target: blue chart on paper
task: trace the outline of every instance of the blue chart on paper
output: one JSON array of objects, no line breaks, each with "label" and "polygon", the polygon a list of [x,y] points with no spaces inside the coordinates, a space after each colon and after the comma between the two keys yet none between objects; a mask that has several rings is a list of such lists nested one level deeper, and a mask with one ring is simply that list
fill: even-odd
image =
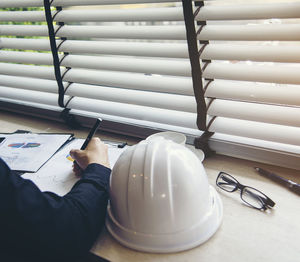
[{"label": "blue chart on paper", "polygon": [[38,147],[42,144],[38,143],[26,143],[28,144],[22,143],[11,143],[13,144],[9,144],[8,147],[15,148],[31,148]]}]

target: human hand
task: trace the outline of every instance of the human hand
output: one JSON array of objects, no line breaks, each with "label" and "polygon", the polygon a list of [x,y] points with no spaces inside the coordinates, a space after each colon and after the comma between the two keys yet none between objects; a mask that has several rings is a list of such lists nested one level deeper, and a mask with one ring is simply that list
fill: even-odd
[{"label": "human hand", "polygon": [[110,168],[110,166],[108,156],[108,147],[98,138],[92,138],[89,143],[85,150],[74,149],[70,151],[70,156],[77,162],[74,162],[73,169],[76,175],[80,175],[83,169],[84,170],[89,164],[96,163],[97,163],[107,167]]}]

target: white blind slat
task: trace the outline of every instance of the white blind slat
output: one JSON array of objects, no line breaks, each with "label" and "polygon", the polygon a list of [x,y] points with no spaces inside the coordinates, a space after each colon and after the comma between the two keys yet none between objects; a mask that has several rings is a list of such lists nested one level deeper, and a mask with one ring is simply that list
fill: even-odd
[{"label": "white blind slat", "polygon": [[[0,21],[6,22],[6,21],[25,22],[29,22],[27,21],[34,22],[45,22],[46,20],[45,16],[45,12],[41,11],[0,11]],[[53,15],[57,12],[52,12],[52,16]]]},{"label": "white blind slat", "polygon": [[[165,76],[137,74],[131,73],[94,70],[72,69],[67,72],[64,77],[64,80],[77,83],[101,85],[108,86],[117,87],[140,90],[187,95],[193,95],[193,87],[191,78],[187,77],[179,77]],[[14,64],[0,63],[0,74],[20,76],[54,80],[55,79],[53,67],[46,67]],[[64,74],[65,70],[61,70],[61,74]]]},{"label": "white blind slat", "polygon": [[257,139],[265,141],[271,141],[275,142],[300,146],[300,135],[299,137],[300,127],[292,127],[281,125],[270,124],[244,120],[234,119],[231,118],[217,117],[213,122],[209,130],[213,132],[237,136]]},{"label": "white blind slat", "polygon": [[269,3],[262,3],[258,4],[252,3],[248,4],[239,4],[239,3],[220,6],[216,5],[209,5],[201,7],[200,11],[195,18],[197,21],[218,20],[241,20],[260,19],[283,18],[294,18],[299,17],[300,7],[300,3],[294,2],[277,3],[275,2],[271,4]]},{"label": "white blind slat", "polygon": [[262,45],[257,44],[253,45],[245,44],[222,44],[216,43],[218,44],[210,44],[206,46],[201,54],[200,58],[207,60],[233,60],[242,61],[246,60],[266,62],[283,62],[300,63],[300,46],[296,44],[292,45],[291,44],[282,46]]},{"label": "white blind slat", "polygon": [[244,64],[220,63],[210,63],[206,68],[203,73],[203,78],[214,79],[241,80],[246,81],[269,82],[275,83],[290,84],[300,84],[300,64],[294,64],[280,65],[276,64],[272,65],[266,65],[262,64],[260,65],[256,64],[252,65]]},{"label": "white blind slat", "polygon": [[41,25],[0,25],[0,35],[5,36],[3,35],[20,36],[43,36],[48,37],[48,30],[47,26]]},{"label": "white blind slat", "polygon": [[[43,79],[30,78],[26,77],[21,77],[5,75],[1,75],[0,80],[0,85],[3,86],[15,88],[31,90],[35,91],[39,91],[53,93],[57,93],[58,88],[57,83],[56,81]],[[65,88],[67,85],[67,83],[65,83]]]},{"label": "white blind slat", "polygon": [[47,65],[53,65],[53,61],[52,54],[48,53],[25,52],[9,51],[1,51],[0,54],[0,60],[1,62],[20,63],[32,64]]},{"label": "white blind slat", "polygon": [[[131,4],[152,3],[157,3],[178,2],[181,0],[84,0],[86,1],[78,0],[54,0],[52,4],[54,6],[74,6],[95,5],[104,5],[125,4]],[[13,0],[15,1],[7,0],[1,0],[0,5],[1,8],[10,7],[38,7],[43,6],[43,0]]]},{"label": "white blind slat", "polygon": [[[167,7],[165,8],[149,8],[127,9],[111,9],[85,10],[84,12],[77,10],[63,10],[57,13],[57,11],[52,11],[52,16],[54,17],[54,21],[59,22],[116,22],[139,21],[183,21],[183,13],[181,8]],[[41,22],[45,21],[45,13],[42,11],[7,11],[5,12],[0,12],[0,21],[13,21],[24,22],[28,21],[37,22]]]},{"label": "white blind slat", "polygon": [[101,117],[101,119],[106,120],[107,120],[119,123],[124,123],[126,124],[139,126],[150,127],[154,128],[157,130],[169,130],[186,134],[189,134],[195,136],[200,136],[203,132],[197,129],[182,127],[181,126],[164,124],[156,122],[144,120],[140,120],[136,119],[123,117],[112,115],[100,113],[89,112],[80,110],[73,109],[70,111],[72,114],[85,116],[87,115],[90,117],[95,117],[93,118]]},{"label": "white blind slat", "polygon": [[[196,113],[196,102],[194,96],[177,95],[173,94],[150,92],[118,88],[114,88],[103,86],[97,86],[74,83],[69,86],[67,82],[63,82],[65,88],[68,86],[66,93],[69,96],[75,96],[93,99],[112,101],[131,104],[142,105],[150,107],[154,107],[187,112]],[[56,80],[49,80],[21,77],[1,75],[0,82],[1,86],[16,88],[35,91],[39,91],[57,94],[58,87]]]},{"label": "white blind slat", "polygon": [[11,64],[5,63],[0,63],[0,74],[7,75],[15,76],[34,77],[32,78],[47,79],[53,80],[55,79],[53,67],[32,66],[32,65]]},{"label": "white blind slat", "polygon": [[[118,27],[110,26],[75,26],[65,25],[57,32],[56,37],[69,37],[84,38],[88,37],[105,38],[133,39],[150,39],[173,40],[183,40],[186,38],[184,26],[123,26],[122,28]],[[39,25],[0,25],[0,34],[3,35],[26,36],[48,36],[48,30],[47,26]],[[58,26],[54,26],[54,30],[57,30]]]},{"label": "white blind slat", "polygon": [[207,113],[211,116],[218,116],[230,118],[235,118],[245,120],[276,124],[291,126],[300,127],[300,121],[299,123],[300,115],[300,108],[282,106],[274,105],[270,105],[255,103],[249,103],[237,101],[230,101],[226,100],[214,99],[210,105]]},{"label": "white blind slat", "polygon": [[249,101],[274,104],[289,105],[300,106],[300,86],[296,85],[282,85],[267,83],[260,83],[241,81],[219,80],[218,79],[211,82],[208,87],[205,93],[205,96],[208,97],[224,99],[230,99],[244,101]]},{"label": "white blind slat", "polygon": [[[274,150],[275,154],[279,152],[287,156],[287,158],[283,159],[283,161],[290,160],[288,165],[284,165],[284,164],[281,166],[294,166],[295,163],[291,165],[290,164],[296,159],[291,158],[292,153],[293,154],[297,154],[293,156],[295,156],[300,153],[300,147],[295,145],[279,143],[278,142],[264,141],[256,139],[250,138],[241,137],[229,135],[217,133],[215,133],[212,138],[212,140],[216,140],[214,142],[219,139],[223,141],[228,145],[236,143],[238,143],[241,145],[247,145],[249,146],[257,152],[258,152],[255,148],[258,144],[262,144],[264,148],[269,148],[266,150]],[[259,152],[259,157],[261,157],[267,161],[269,163],[271,163],[265,150],[263,150]],[[252,160],[256,161],[256,160],[255,156]]]},{"label": "white blind slat", "polygon": [[105,54],[118,55],[141,56],[162,57],[185,58],[189,58],[187,44],[185,43],[161,43],[139,42],[125,42],[121,41],[117,42],[107,41],[75,41],[69,40],[64,42],[61,46],[60,50],[67,52],[67,51],[75,53],[88,53]]},{"label": "white blind slat", "polygon": [[[55,106],[57,105],[58,95],[56,94],[52,94],[48,93],[29,90],[16,89],[3,86],[0,86],[0,97],[3,98],[14,99],[24,101],[49,105]],[[69,97],[65,96],[65,101],[67,101]]]},{"label": "white blind slat", "polygon": [[100,100],[89,99],[83,98],[73,98],[69,104],[70,108],[79,110],[88,111],[105,114],[131,118],[139,120],[144,120],[183,127],[197,129],[196,122],[197,113],[192,113],[177,111],[155,108],[148,107],[135,105],[125,104]]},{"label": "white blind slat", "polygon": [[99,71],[101,70],[96,71],[88,70],[72,69],[66,74],[64,79],[71,82],[83,83],[92,84],[97,84],[106,86],[119,87],[131,89],[150,91],[157,92],[171,93],[185,95],[193,95],[193,89],[192,82],[191,78],[187,77],[179,77],[157,76],[158,75],[151,76],[139,74],[134,74],[119,72]]},{"label": "white blind slat", "polygon": [[[137,56],[167,57],[182,58],[188,58],[188,52],[187,45],[183,43],[155,43],[133,42],[92,41],[68,40],[61,45],[59,50],[63,52],[82,53],[122,55]],[[287,62],[296,63],[300,62],[300,46],[295,44],[296,45],[281,46],[236,44],[210,44],[205,47],[200,57],[201,59],[212,60],[247,60],[267,62]],[[32,39],[10,38],[0,38],[0,48],[49,51],[50,47],[49,40],[45,39]],[[57,40],[57,44],[58,46],[62,40]]]},{"label": "white blind slat", "polygon": [[[64,41],[61,45],[61,39],[56,41],[58,47],[60,45],[59,51],[72,53],[95,54],[105,54],[118,55],[139,56],[161,57],[180,58],[189,58],[188,53],[188,48],[186,43],[159,43],[137,42],[129,42],[119,41],[115,42],[111,41],[94,41],[72,40]],[[11,38],[0,38],[0,48],[14,49],[33,50],[50,51],[50,44],[48,39],[33,39]]]},{"label": "white blind slat", "polygon": [[50,110],[53,112],[58,112],[56,113],[62,112],[62,108],[56,105],[56,106],[49,105],[45,104],[29,102],[24,100],[18,100],[14,99],[2,98],[0,96],[0,103],[2,102],[12,104],[19,105],[27,107],[29,107],[37,109],[36,112],[40,112],[39,108],[40,109]]},{"label": "white blind slat", "polygon": [[207,25],[202,28],[201,32],[197,35],[198,40],[220,40],[227,41],[231,40],[242,41],[276,41],[274,40],[283,41],[300,41],[300,24],[257,24],[255,25]]},{"label": "white blind slat", "polygon": [[72,84],[67,90],[66,94],[70,96],[83,97],[93,99],[112,101],[131,104],[140,105],[156,108],[161,108],[186,112],[196,113],[196,102],[194,96],[187,96],[170,94],[132,90],[117,88],[112,88],[101,86],[97,86],[78,84]]},{"label": "white blind slat", "polygon": [[[33,50],[46,51],[50,51],[50,43],[48,39],[35,39],[15,38],[7,38],[1,37],[0,40],[0,48],[3,49],[14,49]],[[62,41],[58,40],[57,40],[58,45]]]},{"label": "white blind slat", "polygon": [[[61,62],[61,66],[76,68],[81,68],[105,70],[118,71],[132,72],[152,74],[183,76],[191,76],[190,63],[188,60],[180,60],[150,59],[115,57],[98,57],[74,55],[68,55],[62,61],[63,55],[59,56]],[[46,65],[52,65],[53,63],[52,54],[40,53],[25,52],[5,51],[0,52],[0,61],[4,62],[33,64]]]}]

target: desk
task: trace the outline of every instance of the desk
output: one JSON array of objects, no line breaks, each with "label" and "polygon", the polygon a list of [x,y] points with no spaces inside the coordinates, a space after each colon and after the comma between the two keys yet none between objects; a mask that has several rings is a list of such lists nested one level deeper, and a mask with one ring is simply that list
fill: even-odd
[{"label": "desk", "polygon": [[[221,170],[231,174],[237,178],[241,183],[252,186],[262,191],[277,203],[271,213],[262,212],[245,206],[241,201],[238,193],[228,193],[218,190],[222,199],[224,207],[224,213],[223,222],[220,228],[210,240],[198,247],[187,251],[171,254],[153,254],[134,251],[122,246],[112,238],[106,230],[102,232],[91,250],[93,254],[114,262],[157,261],[166,262],[170,261],[181,262],[186,261],[217,262],[221,261],[240,262],[254,262],[258,261],[271,262],[294,262],[299,260],[300,254],[300,197],[283,187],[260,176],[254,171],[253,166],[259,166],[300,183],[300,171],[277,167],[218,155],[216,155],[203,161],[210,183],[214,186],[217,174]],[[0,126],[1,132],[12,132],[18,129],[28,129],[34,132],[71,132],[68,128],[63,124],[35,118],[0,112]],[[118,140],[124,140],[132,144],[139,141],[102,132],[99,136],[103,139]],[[73,131],[76,136],[84,138],[89,131],[82,129]]]}]

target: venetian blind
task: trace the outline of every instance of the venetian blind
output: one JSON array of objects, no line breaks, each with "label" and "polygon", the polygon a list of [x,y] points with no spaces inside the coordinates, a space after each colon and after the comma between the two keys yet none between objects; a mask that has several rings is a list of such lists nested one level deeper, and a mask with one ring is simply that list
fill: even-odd
[{"label": "venetian blind", "polygon": [[[101,0],[87,1],[55,1],[50,1],[52,18],[60,70],[64,92],[63,104],[73,113],[96,114],[105,120],[109,120],[163,129],[174,130],[195,135],[201,134],[196,125],[197,113],[191,78],[191,74],[181,2],[177,1],[152,1],[148,0],[132,1],[105,1]],[[20,1],[1,1],[0,8],[14,7],[23,8],[23,10],[4,11],[0,12],[1,49],[0,62],[0,95],[2,99],[11,99],[36,106],[58,107],[58,90],[48,36],[49,32],[44,10],[27,10],[28,7],[43,7],[44,1]],[[5,22],[20,23],[24,24],[5,24]],[[33,25],[27,22],[39,23]]]},{"label": "venetian blind", "polygon": [[[58,52],[59,68],[64,91],[63,104],[75,114],[95,115],[114,122],[182,132],[194,136],[201,136],[203,130],[199,130],[197,124],[197,107],[191,67],[191,59],[187,43],[187,30],[181,1],[127,0],[52,0],[51,5],[51,14]],[[193,11],[200,63],[198,73],[202,79],[201,88],[205,95],[207,115],[206,131],[213,133],[209,143],[212,149],[220,153],[298,168],[300,149],[299,126],[300,77],[299,70],[300,2],[288,0],[256,0],[252,1],[236,0],[209,0],[205,1],[188,1],[193,7]],[[47,106],[54,110],[62,110],[58,105],[58,84],[53,68],[53,57],[48,37],[49,33],[43,8],[45,0],[23,0],[0,1],[0,8],[24,8],[20,11],[0,11],[1,54],[0,59],[0,100],[26,104],[40,108]],[[28,11],[27,7],[40,7],[42,10]],[[29,26],[27,22],[43,23]]]},{"label": "venetian blind", "polygon": [[[212,139],[220,139],[232,143],[246,144],[250,147],[254,146],[266,149],[265,154],[272,150],[288,155],[293,159],[291,165],[296,166],[295,159],[291,155],[299,157],[300,149],[300,85],[300,41],[300,1],[294,1],[259,0],[251,1],[212,1],[195,1],[194,17],[197,23],[196,27],[197,37],[199,41],[199,54],[201,61],[201,69],[207,102],[207,110],[209,131],[215,133]],[[252,156],[247,157],[256,160],[265,160],[266,156]],[[240,152],[232,152],[231,155],[238,156]]]}]

